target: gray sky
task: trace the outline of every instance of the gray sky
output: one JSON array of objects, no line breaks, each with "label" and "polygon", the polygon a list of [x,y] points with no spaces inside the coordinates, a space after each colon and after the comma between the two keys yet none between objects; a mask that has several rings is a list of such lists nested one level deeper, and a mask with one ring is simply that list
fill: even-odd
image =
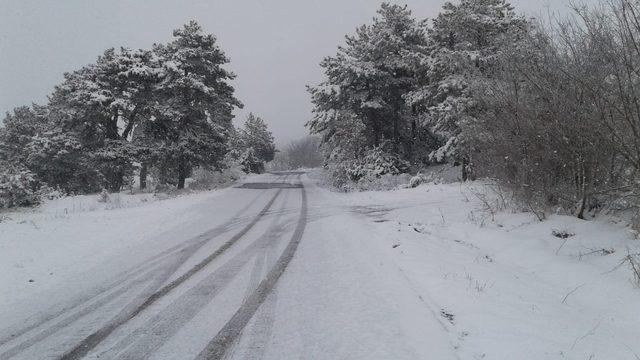
[{"label": "gray sky", "polygon": [[[304,85],[317,83],[323,78],[318,64],[324,56],[334,54],[348,32],[352,34],[357,25],[370,22],[381,1],[363,0],[192,0],[174,1],[112,0],[108,1],[68,0],[60,1],[0,0],[0,111],[2,115],[16,106],[45,102],[54,85],[61,81],[63,72],[71,71],[94,61],[106,48],[124,46],[134,48],[148,48],[155,42],[165,42],[170,38],[172,30],[192,19],[198,20],[206,31],[216,35],[220,45],[232,60],[228,67],[239,76],[235,81],[236,95],[245,105],[245,109],[237,111],[237,120],[242,120],[251,111],[264,118],[269,124],[279,145],[307,134],[303,124],[311,117],[311,106]],[[534,16],[549,9],[563,12],[570,0],[513,0],[513,5],[521,12]],[[409,5],[418,18],[433,18],[443,4],[444,0],[405,0],[392,2]]]}]

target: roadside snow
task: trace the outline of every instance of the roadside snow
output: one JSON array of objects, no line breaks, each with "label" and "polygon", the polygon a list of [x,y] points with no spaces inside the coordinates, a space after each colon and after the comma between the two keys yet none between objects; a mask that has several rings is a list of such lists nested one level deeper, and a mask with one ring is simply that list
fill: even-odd
[{"label": "roadside snow", "polygon": [[[113,275],[138,259],[153,253],[172,243],[171,235],[177,233],[182,237],[193,236],[214,222],[202,222],[202,218],[210,214],[215,207],[204,205],[214,203],[215,199],[230,189],[193,193],[171,198],[163,194],[111,194],[108,202],[99,202],[100,195],[88,195],[68,197],[49,201],[37,208],[1,213],[0,227],[0,309],[7,309],[16,304],[21,304],[12,315],[0,311],[2,316],[11,315],[20,318],[18,308],[27,311],[28,306],[22,306],[25,301],[37,303],[39,294],[64,293],[58,289],[69,288],[72,292],[99,282],[100,279],[90,278],[82,274],[89,273],[106,278]],[[88,271],[102,265],[101,271]]]},{"label": "roadside snow", "polygon": [[[449,330],[449,335],[461,359],[637,359],[640,354],[640,290],[634,282],[631,268],[624,260],[628,253],[640,253],[640,243],[622,221],[616,219],[585,221],[566,216],[554,216],[541,223],[531,214],[498,212],[493,216],[483,209],[483,204],[472,194],[484,191],[482,184],[423,185],[417,188],[385,192],[349,193],[342,198],[343,203],[367,219],[376,235],[370,239],[382,245],[398,271],[427,307],[439,315]],[[565,239],[554,236],[554,231],[575,234]]]},{"label": "roadside snow", "polygon": [[[623,221],[613,218],[590,221],[556,215],[541,223],[531,214],[503,212],[488,213],[474,193],[486,191],[480,183],[425,184],[413,189],[342,194],[317,187],[307,176],[303,177],[309,201],[309,221],[296,254],[277,285],[250,324],[249,336],[238,343],[237,358],[396,359],[636,359],[640,358],[640,293],[628,263],[623,260],[630,254],[640,253],[640,244]],[[121,195],[104,204],[96,196],[66,198],[50,202],[35,210],[0,214],[0,324],[14,324],[107,280],[145,258],[215,227],[265,193],[231,188],[191,194],[160,201],[150,195]],[[249,181],[274,181],[273,175],[252,176]]]}]

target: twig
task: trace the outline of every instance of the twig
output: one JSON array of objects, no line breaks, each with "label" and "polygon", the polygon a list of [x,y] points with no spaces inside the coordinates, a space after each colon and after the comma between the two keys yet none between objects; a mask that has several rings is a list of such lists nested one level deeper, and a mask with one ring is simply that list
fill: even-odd
[{"label": "twig", "polygon": [[446,223],[443,212],[442,212],[441,208],[438,208],[440,214],[442,219],[443,224],[445,224]]},{"label": "twig", "polygon": [[612,249],[604,249],[606,248],[599,249],[593,250],[595,249],[585,248],[592,251],[585,253],[580,253],[578,257],[581,261],[582,257],[594,254],[599,253],[603,256],[609,255],[615,253],[615,251],[612,247]]},{"label": "twig", "polygon": [[571,348],[572,351],[575,347],[578,341],[582,340],[589,336],[594,334],[595,330],[600,326],[602,320],[599,320],[597,324],[589,331],[586,334],[579,338],[576,338]]},{"label": "twig", "polygon": [[582,284],[578,286],[568,293],[567,293],[561,302],[562,303],[564,304],[569,296],[574,293],[579,289],[585,285],[587,284],[585,283]]},{"label": "twig", "polygon": [[630,264],[636,280],[636,282],[640,287],[640,264],[637,263],[634,257],[639,255],[637,254],[632,254],[629,249],[628,247],[627,249],[627,259]]},{"label": "twig", "polygon": [[555,253],[557,256],[564,245],[565,245],[568,240],[568,238],[565,238],[563,242],[560,246],[556,251]]}]

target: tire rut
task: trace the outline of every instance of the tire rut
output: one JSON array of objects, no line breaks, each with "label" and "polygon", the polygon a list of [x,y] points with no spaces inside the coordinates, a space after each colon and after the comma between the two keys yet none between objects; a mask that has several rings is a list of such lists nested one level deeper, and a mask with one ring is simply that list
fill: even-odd
[{"label": "tire rut", "polygon": [[78,344],[58,359],[67,360],[78,359],[83,357],[116,329],[151,305],[188,279],[214,260],[228,249],[248,232],[268,211],[281,192],[279,189],[267,204],[253,220],[210,255],[178,278],[154,292],[142,302],[129,307],[116,316],[106,325],[86,337]]},{"label": "tire rut", "polygon": [[[266,231],[259,237],[244,249],[226,262],[213,272],[175,300],[167,307],[150,319],[144,324],[106,351],[100,354],[101,357],[119,349],[125,349],[112,358],[122,359],[145,359],[151,357],[153,353],[192,319],[235,278],[250,261],[276,245],[275,243],[287,230],[288,226],[280,220],[284,217],[281,215],[274,218]],[[281,207],[286,207],[286,198]]]},{"label": "tire rut", "polygon": [[[182,250],[191,246],[205,243],[228,231],[237,222],[241,220],[241,215],[249,209],[262,195],[262,193],[257,196],[245,207],[240,210],[228,221],[208,231],[151,257],[139,264],[115,276],[115,279],[105,286],[93,289],[88,295],[81,296],[70,303],[66,304],[51,312],[34,320],[28,326],[23,326],[17,330],[5,330],[6,335],[0,336],[0,347],[61,316],[68,312],[93,301],[117,288],[122,287],[123,283],[130,280],[134,281],[137,275],[151,273],[156,270],[148,270],[148,265],[156,265],[182,248]],[[132,287],[130,287],[105,296],[109,299],[101,299],[97,301],[100,305],[96,305],[76,313],[53,325],[43,332],[53,333],[58,329],[69,324],[103,305]],[[8,358],[11,352],[15,356],[15,351],[19,348],[23,350],[29,347],[24,343],[35,343],[32,338],[0,354],[0,359]],[[38,341],[43,340],[47,336],[36,335]]]},{"label": "tire rut", "polygon": [[301,188],[302,200],[302,204],[299,219],[290,241],[282,254],[276,263],[256,289],[243,303],[238,310],[211,341],[204,348],[197,356],[196,360],[222,359],[230,348],[239,337],[246,326],[261,305],[273,289],[293,257],[304,232],[307,220],[307,197],[304,187]]}]

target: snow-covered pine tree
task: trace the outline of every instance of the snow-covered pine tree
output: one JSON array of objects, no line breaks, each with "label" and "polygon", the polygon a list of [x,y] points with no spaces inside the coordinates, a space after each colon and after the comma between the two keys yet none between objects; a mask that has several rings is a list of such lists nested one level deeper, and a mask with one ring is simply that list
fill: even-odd
[{"label": "snow-covered pine tree", "polygon": [[[100,190],[101,185],[99,181],[101,177],[95,172],[88,162],[88,158],[76,136],[72,133],[66,132],[52,125],[54,116],[48,110],[47,106],[34,105],[30,107],[23,106],[15,109],[12,114],[7,114],[4,122],[4,126],[0,128],[0,168],[3,168],[5,179],[28,180],[30,191],[35,191],[35,187],[46,186],[62,190],[67,193],[75,193]],[[15,186],[9,186],[13,189],[17,191]]]},{"label": "snow-covered pine tree", "polygon": [[17,206],[32,205],[38,202],[37,190],[39,185],[36,175],[26,167],[27,159],[29,154],[26,148],[34,136],[38,135],[44,126],[45,119],[37,114],[32,107],[23,106],[14,109],[12,113],[7,113],[0,129],[0,208]]},{"label": "snow-covered pine tree", "polygon": [[432,132],[438,136],[441,144],[430,156],[432,160],[437,162],[452,161],[463,165],[463,178],[468,177],[469,153],[464,150],[459,135],[464,122],[474,121],[474,112],[478,110],[473,102],[470,88],[471,82],[490,75],[501,48],[519,39],[527,25],[526,21],[515,13],[513,7],[504,0],[462,0],[458,3],[447,2],[443,7],[443,11],[433,20],[433,26],[429,31],[429,36],[432,47],[430,64],[424,86],[411,96],[412,104],[426,108],[424,115]]},{"label": "snow-covered pine tree", "polygon": [[232,124],[232,109],[243,106],[234,96],[234,89],[228,82],[236,76],[221,66],[229,62],[223,51],[219,48],[213,35],[203,33],[202,28],[195,21],[191,21],[182,28],[174,31],[174,39],[166,45],[156,45],[153,50],[162,65],[163,79],[155,89],[157,103],[154,109],[154,134],[162,143],[160,151],[164,165],[173,167],[177,175],[177,187],[183,189],[187,177],[194,166],[202,166],[214,168],[220,167],[227,149],[227,140]]},{"label": "snow-covered pine tree", "polygon": [[[407,7],[383,3],[372,25],[364,25],[358,28],[355,35],[346,37],[346,46],[339,48],[336,56],[325,58],[321,63],[326,79],[318,86],[308,88],[314,105],[314,118],[307,124],[312,134],[320,134],[332,157],[341,152],[336,149],[340,144],[362,144],[365,148],[349,151],[349,156],[361,157],[369,149],[383,145],[387,150],[407,158],[411,156],[412,146],[416,133],[415,119],[411,108],[406,101],[404,95],[415,89],[419,71],[423,72],[427,61],[428,47],[426,32],[426,22],[415,21]],[[340,131],[341,123],[353,123],[362,124],[351,131]],[[341,136],[359,138],[353,141],[337,138]]]},{"label": "snow-covered pine tree", "polygon": [[239,159],[239,163],[245,173],[255,173],[259,174],[264,172],[265,166],[264,162],[256,155],[254,148],[250,147],[245,149],[243,153],[241,154]]},{"label": "snow-covered pine tree", "polygon": [[0,163],[24,164],[28,155],[26,148],[33,137],[43,132],[46,126],[46,118],[43,114],[44,108],[37,106],[30,107],[26,106],[22,106],[14,109],[12,113],[7,113],[3,121],[3,125],[0,129]]},{"label": "snow-covered pine tree", "polygon": [[271,161],[274,158],[276,149],[273,136],[264,120],[250,112],[246,120],[243,128],[240,132],[240,136],[242,144],[245,148],[253,148],[257,158],[264,163]]},{"label": "snow-covered pine tree", "polygon": [[141,122],[149,119],[152,91],[158,80],[159,70],[151,52],[143,50],[133,51],[122,47],[118,53],[113,49],[106,50],[96,63],[88,65],[74,72],[65,74],[65,81],[57,86],[49,102],[49,107],[58,130],[75,135],[82,145],[84,150],[105,179],[105,186],[111,191],[119,191],[123,184],[125,175],[129,174],[139,149],[130,142],[133,129]]}]

